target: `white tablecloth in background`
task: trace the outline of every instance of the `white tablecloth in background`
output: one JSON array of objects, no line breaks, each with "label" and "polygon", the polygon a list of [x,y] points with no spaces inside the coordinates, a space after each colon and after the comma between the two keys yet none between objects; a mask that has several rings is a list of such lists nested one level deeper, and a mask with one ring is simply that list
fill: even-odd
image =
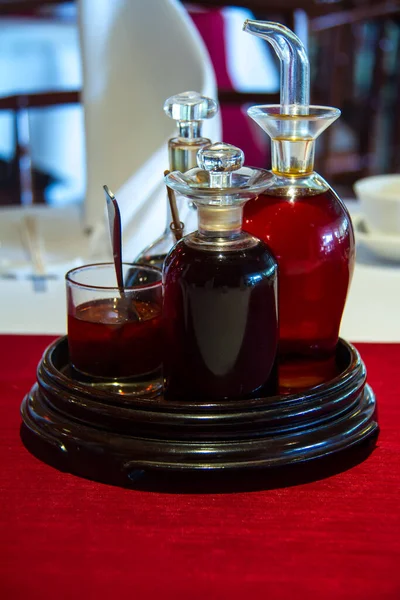
[{"label": "white tablecloth in background", "polygon": [[[57,214],[57,228],[51,227],[50,213],[43,213],[47,209],[37,208],[38,214],[47,214],[42,230],[46,238],[47,259],[49,270],[57,275],[57,279],[48,281],[46,292],[34,292],[32,282],[23,277],[27,269],[22,250],[18,246],[11,221],[2,217],[7,211],[0,212],[0,237],[3,241],[3,245],[0,249],[0,269],[4,270],[12,267],[12,261],[19,266],[20,279],[15,281],[0,279],[0,333],[64,334],[66,330],[66,317],[64,273],[70,268],[85,261],[89,251],[88,246],[89,242],[83,233],[79,208]],[[400,265],[391,264],[378,259],[365,248],[358,244],[356,267],[342,322],[341,336],[353,342],[364,341],[400,342]],[[357,215],[357,203],[348,203],[352,214]],[[13,251],[10,253],[10,240],[14,237]],[[141,244],[139,237],[136,244]]]}]

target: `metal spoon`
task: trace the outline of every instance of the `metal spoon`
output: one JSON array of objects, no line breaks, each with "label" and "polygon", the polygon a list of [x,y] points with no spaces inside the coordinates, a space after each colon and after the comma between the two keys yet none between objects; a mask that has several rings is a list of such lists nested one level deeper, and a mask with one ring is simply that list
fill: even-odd
[{"label": "metal spoon", "polygon": [[109,225],[111,242],[112,246],[114,263],[118,289],[120,294],[121,300],[128,317],[140,320],[140,317],[133,302],[129,298],[126,294],[126,291],[124,285],[122,259],[122,234],[121,219],[119,207],[116,198],[106,184],[103,187],[106,199]]}]

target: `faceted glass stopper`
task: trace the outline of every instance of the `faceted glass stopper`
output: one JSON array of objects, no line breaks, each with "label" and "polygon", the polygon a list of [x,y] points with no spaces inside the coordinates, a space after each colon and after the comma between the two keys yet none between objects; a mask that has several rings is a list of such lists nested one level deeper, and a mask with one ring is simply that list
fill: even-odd
[{"label": "faceted glass stopper", "polygon": [[253,197],[267,188],[273,177],[271,172],[244,166],[244,154],[242,150],[235,146],[221,142],[217,142],[203,147],[198,151],[197,156],[198,167],[185,172],[174,171],[165,177],[166,184],[177,192],[198,203],[217,204],[243,202]]},{"label": "faceted glass stopper", "polygon": [[199,121],[213,117],[217,113],[218,107],[217,102],[210,98],[203,96],[196,92],[192,91],[187,91],[168,98],[164,104],[164,112],[171,118],[178,121]]},{"label": "faceted glass stopper", "polygon": [[239,148],[229,144],[218,142],[199,150],[197,157],[198,166],[202,169],[211,172],[229,172],[238,170],[244,165],[244,152]]}]

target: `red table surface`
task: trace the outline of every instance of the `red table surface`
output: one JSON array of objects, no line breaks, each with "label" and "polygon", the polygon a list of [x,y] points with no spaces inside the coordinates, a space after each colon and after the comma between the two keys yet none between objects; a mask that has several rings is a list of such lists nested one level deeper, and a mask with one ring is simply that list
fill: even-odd
[{"label": "red table surface", "polygon": [[400,344],[357,344],[368,369],[369,381],[378,397],[381,432],[376,448],[367,460],[349,470],[322,480],[292,487],[264,491],[226,494],[172,494],[126,490],[89,481],[57,471],[29,454],[19,439],[19,403],[34,381],[36,365],[44,349],[54,338],[35,336],[0,336],[1,427],[0,599],[78,599],[133,598],[194,599],[233,598],[400,599],[400,517],[399,510],[400,474],[400,413],[399,384]]}]

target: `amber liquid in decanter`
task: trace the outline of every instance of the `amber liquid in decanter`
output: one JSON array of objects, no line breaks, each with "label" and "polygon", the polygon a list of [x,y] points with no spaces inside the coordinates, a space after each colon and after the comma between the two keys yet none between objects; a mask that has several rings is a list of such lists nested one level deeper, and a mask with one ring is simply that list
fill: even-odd
[{"label": "amber liquid in decanter", "polygon": [[244,209],[244,229],[259,237],[269,245],[277,260],[279,269],[280,346],[279,353],[280,386],[283,392],[296,391],[328,381],[336,374],[335,353],[338,340],[340,323],[354,266],[354,235],[350,217],[344,205],[327,183],[314,170],[315,140],[341,115],[338,108],[310,104],[310,68],[306,50],[302,42],[292,31],[278,23],[247,20],[244,25],[245,31],[271,43],[280,60],[281,70],[280,104],[249,107],[248,114],[270,136],[272,143],[272,180],[259,197],[248,202]]},{"label": "amber liquid in decanter", "polygon": [[328,186],[325,192],[306,188],[297,190],[289,188],[269,190],[245,204],[243,229],[265,241],[271,249],[278,263],[279,273],[278,291],[280,322],[279,367],[281,391],[288,392],[319,384],[337,375],[335,356],[341,318],[354,267],[355,253],[353,228],[347,209],[335,193]]}]

